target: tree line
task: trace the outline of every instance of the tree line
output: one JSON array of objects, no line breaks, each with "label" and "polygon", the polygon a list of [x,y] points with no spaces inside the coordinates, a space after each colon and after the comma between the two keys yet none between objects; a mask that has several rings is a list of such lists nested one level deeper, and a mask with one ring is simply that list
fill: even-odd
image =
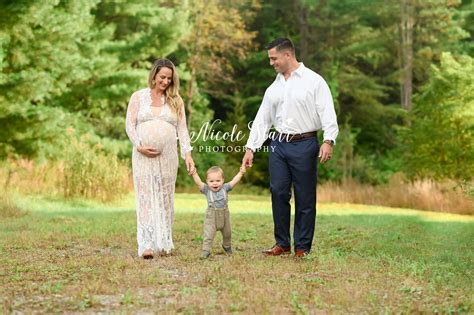
[{"label": "tree line", "polygon": [[[269,64],[264,46],[276,37],[290,37],[296,45],[298,60],[322,75],[327,80],[334,98],[341,131],[331,165],[319,169],[320,179],[340,181],[351,179],[375,184],[387,181],[395,172],[403,172],[409,178],[471,180],[474,173],[474,70],[473,57],[474,5],[472,1],[440,0],[342,0],[293,0],[182,1],[172,0],[121,2],[101,0],[30,0],[26,1],[2,1],[0,5],[0,125],[0,158],[27,158],[41,160],[61,160],[74,137],[93,146],[100,142],[102,149],[123,159],[130,158],[130,145],[124,133],[124,119],[128,99],[133,91],[145,87],[149,68],[155,58],[167,57],[177,65],[181,78],[181,91],[185,104],[190,130],[198,131],[204,122],[222,118],[221,131],[230,131],[235,124],[243,131],[256,114],[266,88],[276,76]],[[239,165],[243,153],[196,152],[194,156],[198,167],[203,170],[213,164]],[[257,185],[268,185],[266,153],[259,153],[247,180]],[[246,141],[235,142],[198,140],[195,145],[243,146]],[[191,182],[184,172],[179,174],[179,183],[185,184]]]}]

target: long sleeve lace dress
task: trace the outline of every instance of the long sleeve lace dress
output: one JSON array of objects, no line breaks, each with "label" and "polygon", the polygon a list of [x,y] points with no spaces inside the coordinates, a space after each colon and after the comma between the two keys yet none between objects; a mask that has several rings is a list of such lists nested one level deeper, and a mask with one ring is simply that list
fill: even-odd
[{"label": "long sleeve lace dress", "polygon": [[[182,108],[182,116],[178,118],[166,103],[158,116],[152,112],[151,88],[146,88],[133,93],[128,106],[126,118],[126,132],[133,145],[132,162],[132,167],[136,200],[138,253],[140,257],[146,249],[151,249],[156,253],[170,253],[174,247],[172,237],[172,227],[174,216],[174,196],[178,165],[177,144],[177,135],[180,143],[182,159],[192,149],[186,123],[184,108]],[[150,158],[136,151],[139,145],[150,145],[144,141],[153,142],[162,154],[154,158]]]}]

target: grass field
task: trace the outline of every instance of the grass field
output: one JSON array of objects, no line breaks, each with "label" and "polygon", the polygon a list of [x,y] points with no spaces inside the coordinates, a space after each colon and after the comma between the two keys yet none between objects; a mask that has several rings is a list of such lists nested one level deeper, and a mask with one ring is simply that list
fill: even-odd
[{"label": "grass field", "polygon": [[220,234],[216,239],[212,259],[200,261],[201,235],[205,200],[201,195],[178,194],[176,198],[176,215],[174,229],[175,255],[146,261],[136,257],[135,218],[133,195],[114,205],[103,205],[87,201],[68,201],[38,197],[16,196],[16,203],[27,212],[21,216],[0,216],[0,300],[4,313],[17,312],[59,312],[182,313],[186,314],[219,313],[269,314],[304,313],[469,313],[473,313],[474,218],[467,216],[348,204],[319,204],[313,253],[302,261],[290,257],[265,257],[259,252],[273,244],[273,227],[269,197],[233,195],[230,204],[232,216],[234,256],[225,256],[220,246]]}]

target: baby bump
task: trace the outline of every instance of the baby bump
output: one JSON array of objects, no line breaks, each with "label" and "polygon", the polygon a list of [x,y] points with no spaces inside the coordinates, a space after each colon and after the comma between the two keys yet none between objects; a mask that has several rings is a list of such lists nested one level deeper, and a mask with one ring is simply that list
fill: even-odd
[{"label": "baby bump", "polygon": [[141,145],[154,148],[161,152],[167,147],[176,145],[176,128],[171,124],[162,120],[157,119],[153,119],[139,124],[137,127],[137,133],[140,139]]}]

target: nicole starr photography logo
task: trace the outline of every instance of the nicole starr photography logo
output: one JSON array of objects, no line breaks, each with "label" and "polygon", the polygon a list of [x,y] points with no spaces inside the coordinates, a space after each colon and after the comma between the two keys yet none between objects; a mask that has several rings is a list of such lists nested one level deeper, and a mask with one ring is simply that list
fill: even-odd
[{"label": "nicole starr photography logo", "polygon": [[[248,139],[249,134],[252,129],[255,135],[255,141],[263,143],[268,138],[281,141],[291,141],[291,136],[287,134],[281,134],[274,130],[267,133],[266,134],[264,126],[253,125],[253,121],[250,121],[247,125],[247,130],[240,130],[238,125],[234,124],[231,131],[223,131],[221,128],[222,120],[218,119],[211,122],[207,122],[203,123],[198,131],[190,131],[191,143],[195,145],[195,149],[199,152],[244,152],[247,148],[241,143],[245,143]],[[275,150],[272,146],[265,146],[255,150],[266,152]],[[225,142],[227,145],[217,145],[219,144],[206,145],[205,142],[212,142],[214,143]]]}]

